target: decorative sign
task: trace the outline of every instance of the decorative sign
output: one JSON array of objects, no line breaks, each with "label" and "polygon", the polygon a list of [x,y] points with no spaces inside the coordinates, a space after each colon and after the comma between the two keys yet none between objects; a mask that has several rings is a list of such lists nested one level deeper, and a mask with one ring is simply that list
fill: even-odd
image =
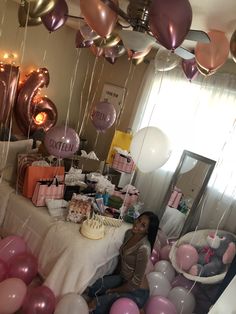
[{"label": "decorative sign", "polygon": [[100,100],[102,101],[106,101],[110,103],[115,107],[117,115],[119,114],[122,105],[122,101],[124,101],[126,89],[121,87],[109,84],[104,84],[101,97]]}]

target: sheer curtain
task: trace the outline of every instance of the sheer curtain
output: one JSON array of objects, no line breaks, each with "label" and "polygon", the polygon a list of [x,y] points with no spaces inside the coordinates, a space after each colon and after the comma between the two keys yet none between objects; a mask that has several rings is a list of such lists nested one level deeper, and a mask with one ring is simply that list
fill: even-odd
[{"label": "sheer curtain", "polygon": [[[217,161],[217,164],[208,187],[206,195],[199,207],[199,221],[195,222],[202,228],[208,227],[213,228],[219,227],[232,231],[236,231],[236,208],[235,202],[236,194],[236,127],[235,123],[236,113],[236,76],[222,73],[218,73],[210,77],[199,76],[195,81],[190,83],[184,76],[180,67],[168,72],[159,72],[155,74],[153,62],[151,62],[146,72],[138,98],[138,108],[133,127],[135,131],[147,126],[156,126],[167,134],[172,144],[172,155],[166,164],[160,169],[148,174],[137,173],[135,184],[141,192],[141,199],[145,204],[145,208],[158,212],[171,177],[178,163],[183,150],[186,149]],[[231,223],[233,218],[235,223]]]}]

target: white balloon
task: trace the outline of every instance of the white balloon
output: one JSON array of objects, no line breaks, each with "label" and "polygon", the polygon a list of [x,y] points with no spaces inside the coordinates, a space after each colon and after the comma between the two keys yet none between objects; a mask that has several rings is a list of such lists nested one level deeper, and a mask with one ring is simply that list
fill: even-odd
[{"label": "white balloon", "polygon": [[161,260],[155,264],[154,268],[156,272],[160,272],[168,279],[169,283],[170,281],[171,283],[175,276],[175,271],[173,267],[170,262],[165,260]]},{"label": "white balloon", "polygon": [[179,57],[174,53],[166,49],[162,48],[160,48],[157,53],[155,57],[154,63],[156,72],[157,71],[169,71],[175,68],[180,62],[181,58]]},{"label": "white balloon", "polygon": [[89,312],[88,306],[86,302],[83,297],[75,293],[69,293],[62,297],[62,298],[58,303],[56,306],[56,308],[54,314],[88,314]]},{"label": "white balloon", "polygon": [[167,278],[160,272],[150,272],[147,276],[148,284],[149,282],[150,295],[153,296],[160,296],[167,297],[171,289],[171,285]]},{"label": "white balloon", "polygon": [[186,173],[187,172],[191,170],[196,166],[197,162],[197,160],[191,157],[187,156],[184,159],[183,163],[180,170],[180,174]]},{"label": "white balloon", "polygon": [[169,293],[168,298],[175,306],[177,310],[178,314],[191,314],[195,308],[196,302],[194,297],[193,294],[186,289],[182,287],[174,287]]},{"label": "white balloon", "polygon": [[137,132],[134,136],[131,143],[130,149],[131,155],[136,165],[141,172],[150,172],[154,170],[163,166],[169,158],[171,153],[169,141],[168,137],[158,128],[154,127],[145,127]]}]

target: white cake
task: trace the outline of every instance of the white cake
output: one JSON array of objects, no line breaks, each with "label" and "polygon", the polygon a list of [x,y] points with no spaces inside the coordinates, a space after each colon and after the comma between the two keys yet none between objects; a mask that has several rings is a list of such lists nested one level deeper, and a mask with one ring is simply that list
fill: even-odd
[{"label": "white cake", "polygon": [[82,235],[90,239],[94,239],[95,240],[103,238],[105,234],[105,228],[101,218],[97,215],[95,215],[91,218],[87,218],[82,224],[80,231]]}]

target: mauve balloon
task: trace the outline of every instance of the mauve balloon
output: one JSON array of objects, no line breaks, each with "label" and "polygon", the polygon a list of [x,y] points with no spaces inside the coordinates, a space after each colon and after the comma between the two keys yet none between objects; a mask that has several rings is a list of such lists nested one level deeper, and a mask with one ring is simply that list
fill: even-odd
[{"label": "mauve balloon", "polygon": [[182,60],[182,68],[184,72],[185,75],[189,81],[191,81],[195,78],[196,78],[199,73],[197,66],[197,64],[195,58],[187,60]]},{"label": "mauve balloon", "polygon": [[93,108],[90,117],[93,124],[97,130],[102,132],[106,130],[111,127],[114,123],[116,119],[116,111],[113,105],[108,102],[104,101],[100,102],[98,102]]},{"label": "mauve balloon", "polygon": [[76,49],[77,48],[87,48],[93,45],[93,41],[91,40],[85,40],[80,31],[79,29],[76,33],[75,42]]},{"label": "mauve balloon", "polygon": [[7,265],[4,261],[0,259],[0,282],[4,280],[8,277],[8,269]]},{"label": "mauve balloon", "polygon": [[64,25],[68,17],[68,6],[65,0],[57,0],[56,4],[52,11],[41,17],[42,22],[47,29],[51,32],[55,31]]},{"label": "mauve balloon", "polygon": [[22,238],[18,236],[8,236],[0,240],[0,259],[7,263],[11,258],[16,256],[19,254],[26,252],[27,248],[27,246],[23,238]]},{"label": "mauve balloon", "polygon": [[139,309],[135,302],[128,298],[127,298],[123,297],[125,298],[120,298],[113,303],[110,310],[109,314],[140,314]]}]

